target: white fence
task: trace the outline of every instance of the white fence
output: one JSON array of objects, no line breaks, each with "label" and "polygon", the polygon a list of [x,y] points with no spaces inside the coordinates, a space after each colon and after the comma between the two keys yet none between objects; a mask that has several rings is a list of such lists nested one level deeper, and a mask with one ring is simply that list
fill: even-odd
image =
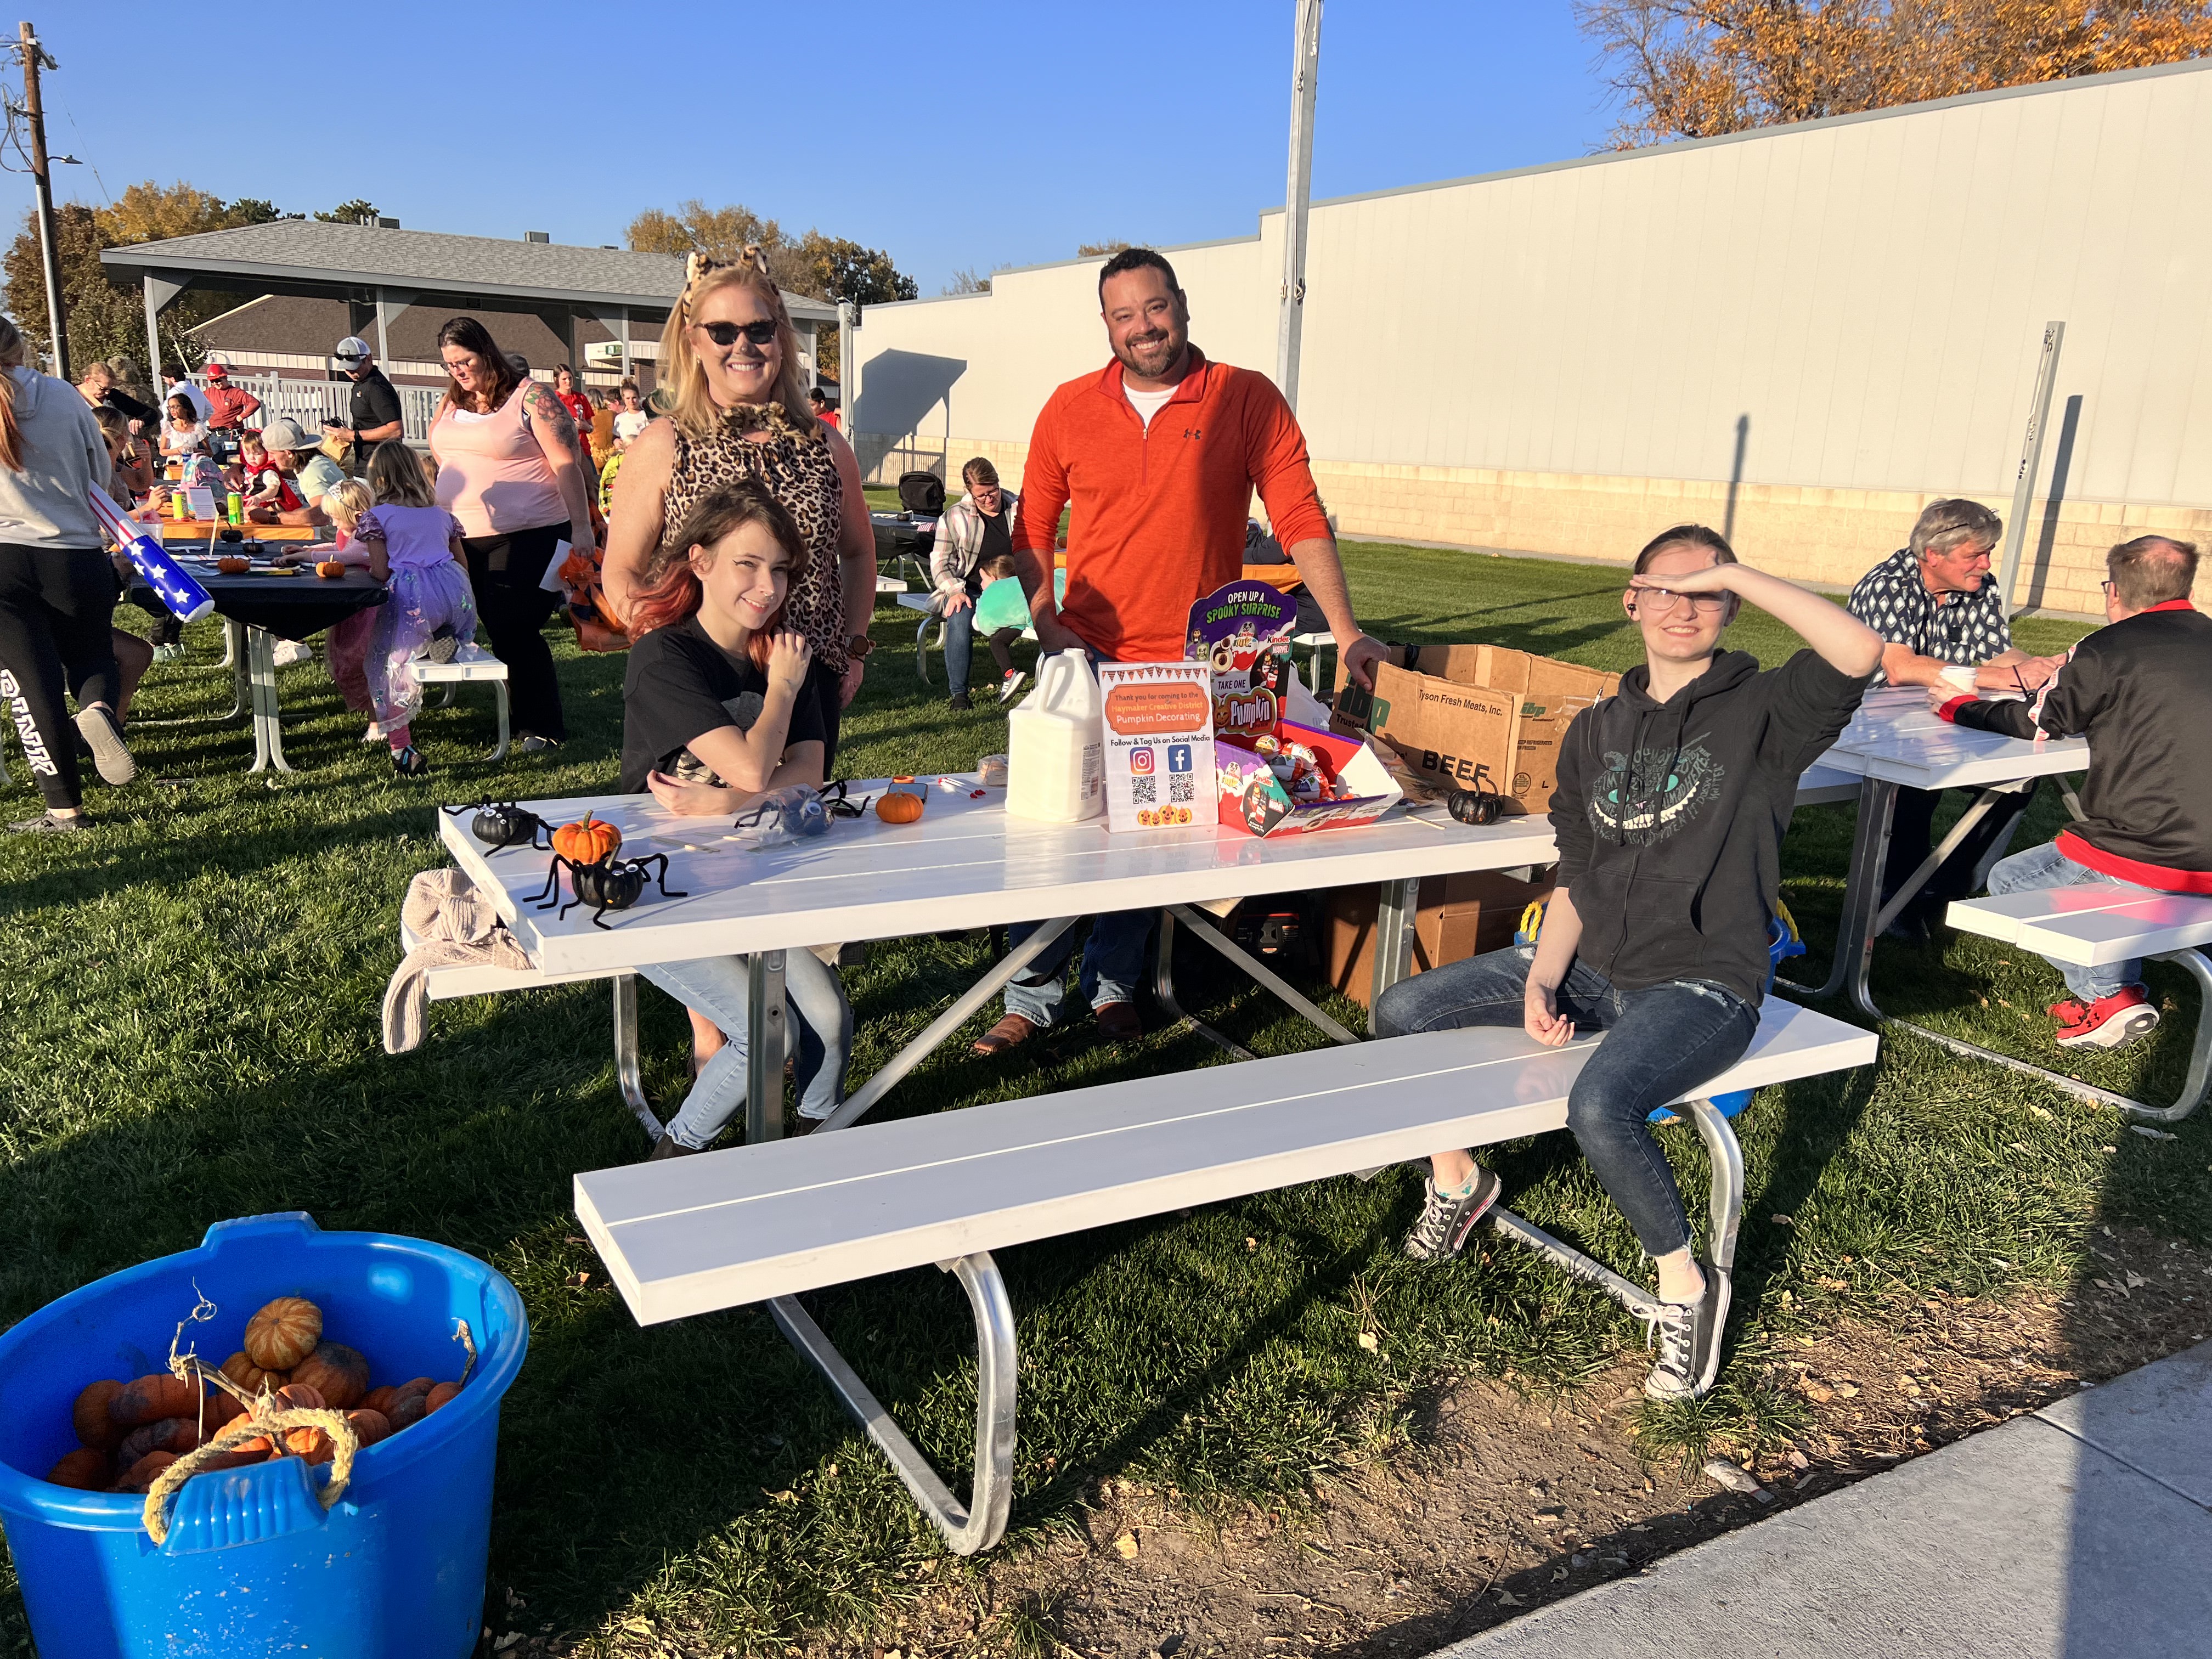
[{"label": "white fence", "polygon": [[[349,417],[352,383],[289,379],[275,374],[262,376],[230,374],[228,382],[260,399],[262,409],[245,423],[257,430],[276,418],[290,418],[312,435],[325,420],[343,422]],[[402,408],[404,437],[413,445],[427,444],[429,427],[443,393],[438,387],[395,386]],[[195,374],[192,382],[204,389],[208,383],[206,376]]]}]

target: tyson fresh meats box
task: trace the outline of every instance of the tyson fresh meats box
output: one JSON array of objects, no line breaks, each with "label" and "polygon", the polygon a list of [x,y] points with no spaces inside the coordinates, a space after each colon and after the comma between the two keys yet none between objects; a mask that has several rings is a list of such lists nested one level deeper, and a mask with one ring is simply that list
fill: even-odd
[{"label": "tyson fresh meats box", "polygon": [[1418,775],[1438,787],[1489,791],[1502,796],[1508,813],[1543,812],[1555,787],[1559,744],[1576,713],[1618,691],[1618,675],[1488,644],[1389,647],[1388,660],[1376,665],[1372,694],[1340,675],[1334,728],[1368,731],[1388,744]]},{"label": "tyson fresh meats box", "polygon": [[[1362,740],[1284,720],[1267,734],[1222,736],[1215,743],[1219,822],[1261,837],[1372,823],[1397,802],[1402,793],[1384,767]],[[1283,779],[1281,760],[1295,745],[1310,754],[1324,793],[1314,799],[1299,799],[1304,791],[1297,781]]]},{"label": "tyson fresh meats box", "polygon": [[1212,675],[1203,661],[1145,664],[1101,664],[1097,670],[1103,702],[1105,787],[1109,831],[1212,827],[1205,783],[1212,779],[1215,763]]}]

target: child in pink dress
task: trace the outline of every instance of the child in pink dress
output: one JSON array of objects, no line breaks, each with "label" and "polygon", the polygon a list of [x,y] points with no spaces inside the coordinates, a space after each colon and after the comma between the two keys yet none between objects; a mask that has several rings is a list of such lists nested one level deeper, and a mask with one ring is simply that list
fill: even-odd
[{"label": "child in pink dress", "polygon": [[371,574],[387,583],[390,597],[374,612],[376,621],[364,665],[378,723],[392,753],[394,769],[404,777],[419,776],[429,769],[411,742],[411,720],[421,706],[422,694],[406,668],[443,629],[461,644],[473,641],[477,619],[463,551],[461,526],[450,513],[435,506],[418,460],[403,441],[391,439],[377,446],[368,465],[368,481],[377,503],[355,526],[354,546],[368,555]]}]

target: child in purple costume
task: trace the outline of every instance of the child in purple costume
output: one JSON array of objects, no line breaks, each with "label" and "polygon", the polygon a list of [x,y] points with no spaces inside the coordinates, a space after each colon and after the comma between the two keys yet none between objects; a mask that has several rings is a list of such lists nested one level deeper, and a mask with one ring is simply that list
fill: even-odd
[{"label": "child in purple costume", "polygon": [[356,525],[353,543],[368,556],[371,574],[387,583],[390,597],[374,613],[377,621],[364,664],[378,723],[392,753],[394,769],[401,776],[418,776],[429,769],[411,742],[411,720],[421,708],[422,694],[406,668],[444,628],[459,644],[473,642],[477,620],[462,546],[462,528],[450,513],[435,506],[420,465],[404,442],[392,439],[378,446],[369,462],[367,478],[377,503]]}]

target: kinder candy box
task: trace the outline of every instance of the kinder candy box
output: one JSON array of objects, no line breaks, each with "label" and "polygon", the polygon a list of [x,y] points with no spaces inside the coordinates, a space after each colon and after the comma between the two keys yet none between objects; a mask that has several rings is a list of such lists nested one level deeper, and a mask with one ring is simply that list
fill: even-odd
[{"label": "kinder candy box", "polygon": [[1212,726],[1217,734],[1254,733],[1269,731],[1285,710],[1282,697],[1290,678],[1290,637],[1297,615],[1295,602],[1267,583],[1239,580],[1195,602],[1189,611],[1186,659],[1207,665],[1212,669]]},{"label": "kinder candy box", "polygon": [[1361,741],[1285,721],[1257,736],[1216,733],[1215,750],[1219,822],[1261,837],[1372,823],[1398,802],[1402,793],[1385,767]]}]

